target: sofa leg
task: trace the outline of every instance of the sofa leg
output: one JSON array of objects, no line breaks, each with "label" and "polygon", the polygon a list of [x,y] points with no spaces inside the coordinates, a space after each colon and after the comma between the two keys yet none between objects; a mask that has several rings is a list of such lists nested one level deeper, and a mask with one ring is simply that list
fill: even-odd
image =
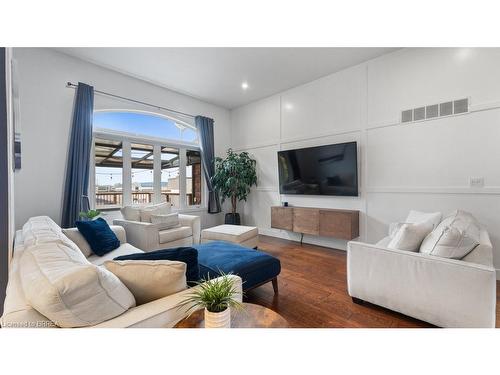
[{"label": "sofa leg", "polygon": [[354,297],[352,297],[353,304],[354,303],[359,305],[363,305],[364,301],[358,298]]},{"label": "sofa leg", "polygon": [[279,292],[278,285],[278,281],[277,276],[276,278],[272,279],[272,283],[273,289],[275,294],[278,294]]}]

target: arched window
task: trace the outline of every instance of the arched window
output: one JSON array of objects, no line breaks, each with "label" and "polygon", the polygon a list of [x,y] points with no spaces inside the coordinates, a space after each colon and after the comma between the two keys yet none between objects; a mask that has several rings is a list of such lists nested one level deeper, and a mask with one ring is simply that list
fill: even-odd
[{"label": "arched window", "polygon": [[197,143],[197,133],[193,125],[188,124],[180,120],[176,121],[163,115],[146,112],[118,111],[95,111],[93,121],[93,126],[96,131],[105,131],[126,133],[138,136],[158,138],[189,143]]},{"label": "arched window", "polygon": [[201,207],[203,194],[201,155],[198,145],[198,137],[193,125],[158,114],[145,112],[118,111],[95,111],[94,116],[94,171],[93,175],[95,192],[92,196],[93,206],[98,209],[115,209],[127,204],[143,204],[167,201],[176,209],[180,210],[191,207]]}]

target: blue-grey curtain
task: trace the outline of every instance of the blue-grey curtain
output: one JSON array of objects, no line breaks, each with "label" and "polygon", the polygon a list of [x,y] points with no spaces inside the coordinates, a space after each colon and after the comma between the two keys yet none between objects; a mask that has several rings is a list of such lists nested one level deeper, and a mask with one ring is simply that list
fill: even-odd
[{"label": "blue-grey curtain", "polygon": [[74,107],[71,133],[66,170],[62,216],[62,222],[61,224],[63,228],[73,227],[78,219],[80,211],[85,211],[89,209],[88,199],[87,194],[89,182],[90,158],[92,143],[92,129],[94,98],[94,92],[93,87],[79,82],[76,92],[76,96]]},{"label": "blue-grey curtain", "polygon": [[221,208],[219,198],[217,193],[213,188],[211,180],[215,173],[214,135],[213,128],[214,121],[213,119],[201,116],[196,116],[195,121],[196,127],[199,133],[201,153],[202,153],[202,162],[209,193],[208,200],[208,213],[212,214],[221,212]]}]

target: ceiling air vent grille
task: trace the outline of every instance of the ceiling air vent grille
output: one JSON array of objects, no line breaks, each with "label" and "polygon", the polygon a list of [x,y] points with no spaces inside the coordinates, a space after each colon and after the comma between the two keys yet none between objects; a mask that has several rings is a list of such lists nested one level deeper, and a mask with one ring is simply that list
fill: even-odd
[{"label": "ceiling air vent grille", "polygon": [[466,98],[453,101],[445,102],[437,104],[429,105],[412,109],[404,110],[401,113],[401,122],[404,123],[421,121],[431,119],[448,116],[461,114],[469,112],[469,100],[470,99]]}]

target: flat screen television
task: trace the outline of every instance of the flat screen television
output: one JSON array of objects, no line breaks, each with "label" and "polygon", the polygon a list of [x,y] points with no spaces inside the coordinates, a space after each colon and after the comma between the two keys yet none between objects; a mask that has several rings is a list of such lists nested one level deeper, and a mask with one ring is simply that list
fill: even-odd
[{"label": "flat screen television", "polygon": [[357,142],[344,143],[282,151],[278,152],[279,183],[281,194],[320,195],[347,196],[358,196],[357,150]]}]

